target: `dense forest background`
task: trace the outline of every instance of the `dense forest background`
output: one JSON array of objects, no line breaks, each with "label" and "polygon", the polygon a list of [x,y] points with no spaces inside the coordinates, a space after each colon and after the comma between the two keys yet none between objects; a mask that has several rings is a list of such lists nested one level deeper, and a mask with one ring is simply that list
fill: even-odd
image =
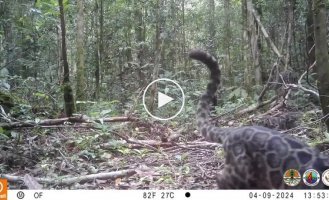
[{"label": "dense forest background", "polygon": [[[273,1],[253,0],[75,0],[1,0],[0,5],[0,73],[1,135],[0,173],[15,174],[21,178],[6,177],[14,183],[15,187],[35,187],[33,181],[42,183],[44,187],[95,188],[215,188],[213,181],[204,176],[205,182],[196,181],[205,168],[218,169],[215,158],[221,155],[211,153],[206,149],[215,150],[217,145],[198,142],[199,135],[195,130],[195,119],[196,104],[208,81],[208,75],[204,67],[189,60],[188,53],[192,48],[200,48],[211,52],[220,62],[222,73],[222,89],[218,92],[219,99],[214,120],[222,126],[236,126],[254,124],[270,127],[301,138],[311,144],[317,145],[329,139],[327,131],[329,127],[329,63],[327,42],[328,2],[324,0],[277,0]],[[185,91],[186,102],[183,112],[173,120],[160,122],[149,117],[142,106],[142,92],[149,83],[158,78],[169,78],[178,82]],[[56,178],[78,175],[95,174],[100,181],[95,181],[95,176],[83,177],[83,181],[70,177],[59,183]],[[328,147],[323,145],[319,148],[324,151]],[[49,177],[44,179],[36,179],[31,177]],[[196,153],[196,146],[203,152]],[[205,157],[212,161],[205,162]]]}]

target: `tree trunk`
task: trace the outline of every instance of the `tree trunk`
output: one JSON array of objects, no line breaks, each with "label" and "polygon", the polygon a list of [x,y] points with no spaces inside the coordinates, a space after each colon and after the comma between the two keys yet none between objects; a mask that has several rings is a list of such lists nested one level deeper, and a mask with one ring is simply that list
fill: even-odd
[{"label": "tree trunk", "polygon": [[[86,91],[86,87],[85,66],[85,58],[84,31],[84,0],[78,0],[77,3],[78,10],[77,23],[77,38],[76,42],[77,48],[77,76],[76,95],[76,99],[79,100],[85,100],[86,98],[85,89]],[[80,110],[79,107],[78,110]]]},{"label": "tree trunk", "polygon": [[143,27],[144,29],[143,14],[143,9],[142,2],[138,0],[134,0],[134,6],[135,10],[134,14],[136,22],[135,23],[135,30],[137,46],[137,59],[138,67],[137,71],[139,80],[139,87],[143,86],[145,83],[145,77],[143,73],[142,68],[143,67],[145,63],[144,58],[145,35],[143,34],[144,32]]},{"label": "tree trunk", "polygon": [[62,63],[63,58],[62,57],[63,53],[62,55],[62,41],[61,32],[61,28],[58,24],[56,31],[57,37],[57,52],[58,56],[57,65],[58,69],[57,73],[58,79],[58,83],[59,85],[63,84],[64,71]]},{"label": "tree trunk", "polygon": [[312,0],[308,0],[308,9],[306,23],[306,30],[307,34],[306,41],[306,54],[308,58],[308,66],[311,66],[315,61],[315,56],[314,39],[314,32],[313,17]]},{"label": "tree trunk", "polygon": [[[250,41],[253,66],[254,71],[255,75],[255,84],[258,85],[262,85],[262,76],[261,71],[262,73],[260,61],[261,57],[260,58],[261,53],[260,52],[261,44],[259,32],[259,27],[252,16],[252,13],[249,13],[252,10],[253,6],[252,0],[247,0],[247,7],[249,7],[248,12],[248,21],[249,21],[248,26],[250,30],[250,34],[249,41]],[[260,5],[258,5],[256,11],[255,9],[255,13],[257,10],[257,16],[260,16]]]},{"label": "tree trunk", "polygon": [[165,39],[169,42],[165,42],[166,48],[165,47],[166,51],[168,48],[168,52],[165,57],[166,62],[166,70],[170,71],[174,73],[176,72],[177,68],[179,42],[179,34],[178,36],[179,23],[174,23],[177,21],[179,12],[176,6],[176,0],[170,0],[170,14],[169,25],[173,26],[167,28],[171,29],[171,33],[174,37],[167,38]]},{"label": "tree trunk", "polygon": [[1,60],[0,66],[5,66],[12,75],[13,73],[15,63],[13,61],[14,49],[15,43],[14,45],[13,23],[11,19],[12,11],[10,8],[11,4],[9,1],[5,1],[0,3],[0,15],[2,19],[2,22],[0,23],[3,33],[0,34],[4,36],[3,37],[1,43],[4,53],[3,60]]},{"label": "tree trunk", "polygon": [[216,29],[215,22],[215,4],[214,0],[208,0],[208,14],[209,12],[208,21],[208,30],[209,34],[208,43],[207,47],[210,52],[214,55],[216,53],[215,50]]},{"label": "tree trunk", "polygon": [[66,116],[70,117],[75,111],[75,105],[73,93],[69,78],[69,67],[67,59],[67,55],[66,38],[66,33],[65,22],[64,11],[63,0],[58,0],[60,12],[61,33],[62,43],[62,60],[64,72],[63,84],[64,96],[64,102],[65,112]]},{"label": "tree trunk", "polygon": [[[133,29],[132,24],[134,23],[133,18],[133,13],[129,12],[127,14],[127,19],[125,25],[125,40],[124,38],[125,46],[125,62],[127,62],[123,65],[128,66],[128,71],[129,70],[132,69],[133,56],[132,55],[132,27]],[[126,1],[126,7],[133,7],[132,2],[130,1]],[[125,72],[127,69],[124,69]],[[132,77],[131,75],[130,79]]]},{"label": "tree trunk", "polygon": [[99,100],[100,96],[100,85],[101,81],[100,72],[103,66],[103,57],[104,53],[103,42],[103,33],[104,21],[103,4],[103,0],[97,0],[96,2],[98,10],[99,26],[99,27],[97,30],[97,46],[96,59],[97,59],[95,67],[95,92],[94,96],[96,100]]},{"label": "tree trunk", "polygon": [[[181,3],[182,15],[181,13],[182,28],[181,26],[182,36],[182,43],[181,47],[182,51],[181,55],[186,55],[186,40],[185,23],[185,0],[182,0]],[[186,56],[181,56],[184,61],[184,68],[187,72],[187,67],[188,57]]]},{"label": "tree trunk", "polygon": [[243,0],[241,5],[242,11],[242,25],[243,31],[242,40],[243,60],[245,65],[244,68],[244,84],[245,88],[250,95],[251,95],[252,91],[251,92],[252,84],[252,79],[250,75],[252,70],[251,69],[250,54],[249,45],[250,43],[248,42],[250,33],[248,25],[248,18],[251,17],[250,13],[248,14],[247,4],[247,0]]},{"label": "tree trunk", "polygon": [[[156,80],[157,79],[159,75],[159,71],[161,64],[162,48],[163,40],[160,36],[162,31],[163,31],[163,21],[161,18],[161,11],[163,0],[157,0],[156,3],[156,10],[155,8],[156,16],[156,24],[155,43],[155,61],[152,76],[152,80]],[[155,107],[155,103],[157,87],[157,85],[156,83],[152,85],[150,89],[150,99],[151,101],[149,105],[150,111],[153,112]]]},{"label": "tree trunk", "polygon": [[223,44],[224,42],[224,47],[225,57],[224,64],[225,74],[227,74],[228,80],[229,83],[232,84],[234,83],[234,78],[232,74],[232,71],[230,61],[230,51],[232,34],[231,29],[230,22],[231,24],[231,15],[230,4],[230,0],[224,0],[224,9],[225,21],[223,29],[225,34]]},{"label": "tree trunk", "polygon": [[321,105],[324,117],[323,120],[325,122],[328,132],[329,130],[329,78],[328,80],[329,74],[329,63],[328,46],[327,42],[327,36],[326,15],[326,11],[325,0],[313,0],[313,11],[314,16],[313,20],[314,24],[315,48],[315,55],[317,63],[316,65],[316,69],[318,81],[317,84],[319,92],[320,100]]},{"label": "tree trunk", "polygon": [[287,3],[288,10],[287,23],[288,27],[287,34],[288,32],[287,41],[287,47],[285,59],[285,64],[284,69],[285,71],[288,70],[288,66],[290,61],[290,54],[292,43],[292,36],[293,28],[294,14],[295,0],[289,0]]}]

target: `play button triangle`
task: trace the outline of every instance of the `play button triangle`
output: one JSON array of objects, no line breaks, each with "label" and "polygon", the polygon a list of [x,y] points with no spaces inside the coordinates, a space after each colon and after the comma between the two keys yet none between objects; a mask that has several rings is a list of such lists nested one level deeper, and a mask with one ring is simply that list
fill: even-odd
[{"label": "play button triangle", "polygon": [[159,108],[172,101],[173,99],[174,101],[174,99],[165,94],[164,94],[160,92],[158,92],[158,108]]}]

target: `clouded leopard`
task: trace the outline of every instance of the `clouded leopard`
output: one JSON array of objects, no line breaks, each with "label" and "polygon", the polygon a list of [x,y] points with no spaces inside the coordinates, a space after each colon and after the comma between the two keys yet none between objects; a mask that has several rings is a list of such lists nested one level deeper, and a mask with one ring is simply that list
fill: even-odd
[{"label": "clouded leopard", "polygon": [[275,130],[259,126],[250,126],[231,128],[222,128],[214,126],[210,122],[210,112],[215,93],[220,85],[220,78],[221,72],[217,60],[209,54],[201,50],[192,50],[189,54],[190,58],[200,61],[207,66],[210,73],[210,81],[207,86],[206,92],[201,95],[197,110],[197,123],[198,129],[206,140],[212,142],[222,143],[225,154],[225,162],[223,171],[216,178],[219,189],[254,189],[313,188],[328,188],[321,181],[317,186],[311,187],[305,185],[302,180],[296,187],[290,187],[284,184],[283,177],[284,172],[289,169],[295,169],[299,171],[301,175],[308,169],[316,169],[320,174],[329,168],[329,158],[318,151],[299,141],[286,135],[284,135]]}]

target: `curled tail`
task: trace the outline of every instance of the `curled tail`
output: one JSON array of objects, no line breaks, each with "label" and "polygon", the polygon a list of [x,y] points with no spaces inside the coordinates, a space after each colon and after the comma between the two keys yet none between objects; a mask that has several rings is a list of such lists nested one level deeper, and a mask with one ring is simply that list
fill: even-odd
[{"label": "curled tail", "polygon": [[197,112],[197,123],[198,129],[202,134],[205,138],[211,139],[209,140],[214,140],[213,136],[210,135],[211,130],[210,129],[214,128],[210,123],[210,112],[213,101],[216,95],[215,94],[220,85],[220,74],[221,74],[217,60],[211,55],[205,51],[196,49],[191,51],[190,50],[189,57],[192,59],[198,60],[207,66],[210,72],[210,82],[208,83],[206,92],[202,95],[199,101]]}]

